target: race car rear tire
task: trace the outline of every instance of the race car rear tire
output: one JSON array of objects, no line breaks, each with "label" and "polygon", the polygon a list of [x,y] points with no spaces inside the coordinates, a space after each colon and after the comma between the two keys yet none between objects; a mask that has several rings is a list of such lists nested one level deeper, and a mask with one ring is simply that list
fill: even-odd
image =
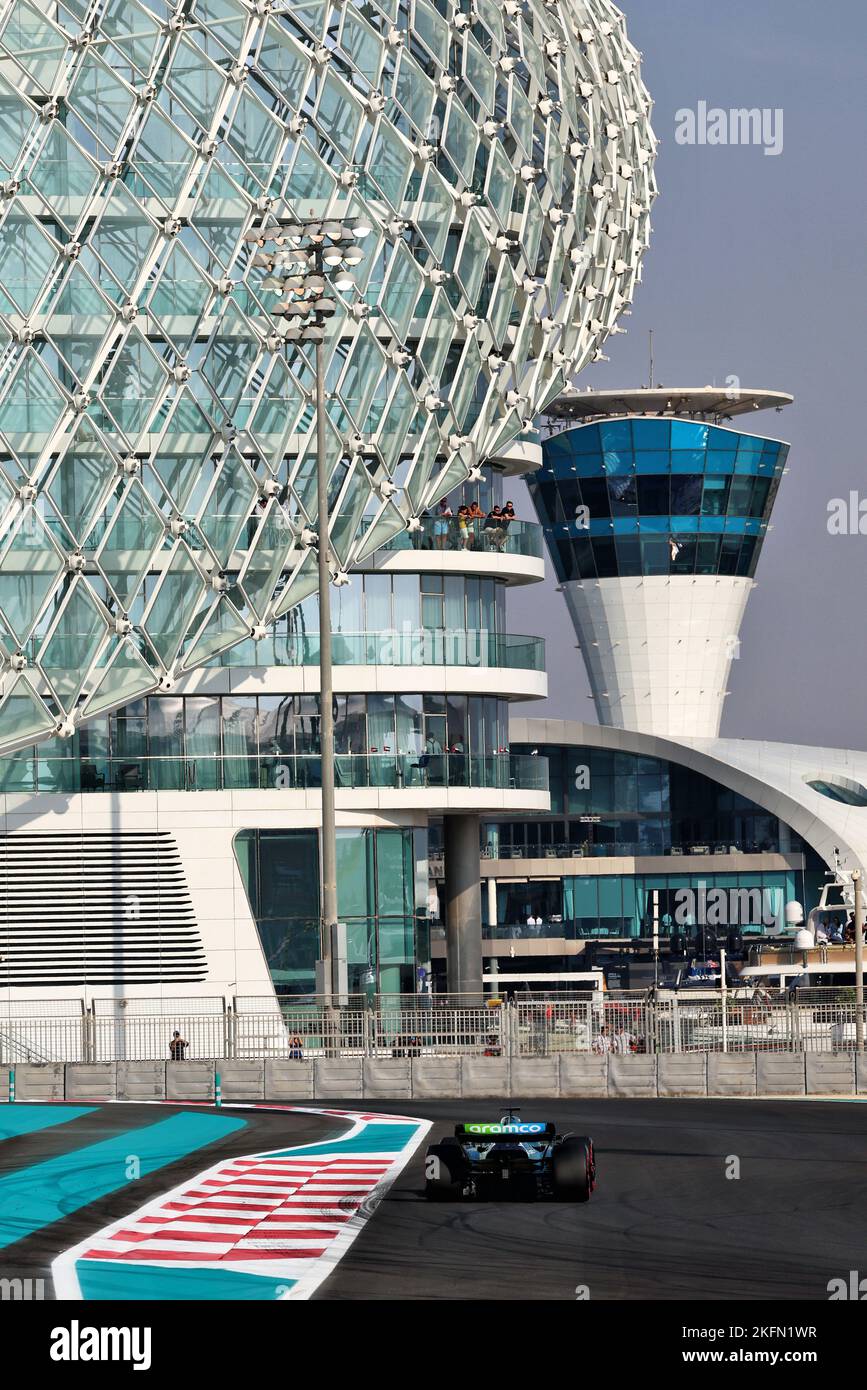
[{"label": "race car rear tire", "polygon": [[554,1148],[552,1159],[552,1171],[554,1195],[558,1200],[584,1202],[588,1201],[595,1185],[595,1164],[592,1141],[589,1137],[569,1135]]},{"label": "race car rear tire", "polygon": [[[466,1163],[460,1146],[456,1139],[452,1138],[428,1146],[425,1159],[425,1196],[428,1200],[439,1201],[452,1201],[461,1199],[466,1180]],[[432,1171],[431,1159],[437,1160],[435,1171]]]}]

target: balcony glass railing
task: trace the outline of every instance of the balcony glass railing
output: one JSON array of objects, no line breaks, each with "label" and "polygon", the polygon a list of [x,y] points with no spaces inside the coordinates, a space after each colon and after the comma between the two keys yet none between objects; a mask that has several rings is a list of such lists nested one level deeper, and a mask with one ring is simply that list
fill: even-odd
[{"label": "balcony glass railing", "polygon": [[[303,790],[321,787],[321,761],[318,754],[276,754],[263,755],[239,755],[186,758],[137,757],[86,760],[42,758],[35,760],[0,760],[0,793],[27,792],[74,794],[81,792],[179,791],[252,789],[269,790]],[[334,762],[337,790],[361,788],[409,789],[465,788],[534,791],[548,791],[548,760],[525,755],[412,754],[337,754]]]},{"label": "balcony glass railing", "polygon": [[536,523],[512,520],[505,529],[488,526],[481,520],[468,521],[462,527],[456,518],[446,519],[426,517],[422,519],[419,529],[412,531],[401,531],[383,544],[381,551],[410,550],[429,552],[503,553],[542,559],[544,539],[541,526]]},{"label": "balcony glass railing", "polygon": [[575,938],[574,923],[565,923],[561,920],[557,922],[548,921],[531,924],[483,925],[483,938],[490,940],[527,940]]},{"label": "balcony glass railing", "polygon": [[[545,670],[545,644],[543,638],[456,628],[452,629],[415,629],[357,633],[333,633],[332,638],[332,660],[336,666],[450,666],[541,671]],[[298,666],[317,665],[319,661],[319,633],[270,637],[258,642],[250,640],[241,642],[220,656],[218,664],[226,666]]]},{"label": "balcony glass railing", "polygon": [[783,852],[777,842],[765,841],[760,844],[753,841],[737,841],[732,840],[662,845],[622,841],[587,844],[557,844],[541,846],[486,846],[481,850],[484,859],[556,859],[598,857],[697,856],[713,855],[718,856],[744,854],[775,853],[799,854],[804,851],[801,842],[792,837],[790,848]]}]

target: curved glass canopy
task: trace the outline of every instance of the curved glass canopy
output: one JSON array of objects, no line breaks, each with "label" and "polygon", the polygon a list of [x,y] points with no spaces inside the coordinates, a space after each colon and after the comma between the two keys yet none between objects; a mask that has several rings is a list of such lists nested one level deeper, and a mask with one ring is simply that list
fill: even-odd
[{"label": "curved glass canopy", "polygon": [[0,19],[0,748],[23,746],[162,687],[269,625],[316,589],[314,349],[283,337],[250,231],[337,218],[368,228],[350,288],[337,289],[325,345],[330,548],[334,572],[343,572],[411,524],[422,510],[504,449],[594,355],[632,295],[648,239],[655,149],[648,98],[620,11],[608,0],[459,5],[453,0],[297,0],[283,8],[261,0],[106,0],[98,6],[79,0],[4,0]]}]

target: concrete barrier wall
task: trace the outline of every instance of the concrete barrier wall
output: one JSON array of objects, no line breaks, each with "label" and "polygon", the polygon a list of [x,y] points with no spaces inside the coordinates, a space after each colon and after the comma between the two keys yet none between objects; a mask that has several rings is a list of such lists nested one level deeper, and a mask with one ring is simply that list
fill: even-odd
[{"label": "concrete barrier wall", "polygon": [[461,1061],[461,1096],[471,1098],[497,1098],[507,1104],[510,1096],[509,1073],[509,1061],[505,1058],[463,1057]]},{"label": "concrete barrier wall", "polygon": [[744,1097],[755,1096],[757,1092],[756,1054],[752,1052],[745,1053],[707,1054],[707,1094],[712,1096],[727,1097]]},{"label": "concrete barrier wall", "polygon": [[63,1063],[29,1063],[15,1065],[16,1098],[20,1100],[32,1100],[51,1101],[64,1099],[65,1083]]},{"label": "concrete barrier wall", "polygon": [[266,1059],[264,1065],[264,1098],[274,1101],[309,1100],[314,1099],[314,1069],[312,1060],[307,1062],[281,1059]]},{"label": "concrete barrier wall", "polygon": [[560,1058],[559,1076],[560,1080],[560,1095],[565,1098],[605,1098],[608,1094],[608,1057],[603,1055],[599,1056],[586,1054],[574,1055],[563,1054]]},{"label": "concrete barrier wall", "polygon": [[657,1058],[657,1094],[661,1097],[687,1097],[707,1095],[707,1055],[702,1053],[689,1053],[685,1054],[662,1054]]},{"label": "concrete barrier wall", "polygon": [[419,1099],[436,1099],[444,1097],[456,1097],[461,1095],[461,1057],[423,1057],[411,1060],[411,1092],[413,1097]]},{"label": "concrete barrier wall", "polygon": [[348,1059],[316,1059],[313,1064],[314,1086],[314,1094],[317,1099],[363,1098],[363,1062],[361,1058]]},{"label": "concrete barrier wall", "polygon": [[109,1101],[117,1098],[117,1069],[114,1063],[72,1063],[65,1066],[65,1099],[70,1100],[92,1100]]},{"label": "concrete barrier wall", "polygon": [[117,1099],[128,1101],[162,1099],[166,1098],[166,1061],[140,1061],[136,1062],[116,1062],[117,1076]]},{"label": "concrete barrier wall", "polygon": [[[390,1059],[346,1058],[298,1062],[286,1059],[195,1061],[129,1061],[114,1063],[16,1063],[16,1095],[19,1100],[134,1101],[160,1100],[214,1102],[216,1075],[219,1071],[223,1101],[292,1101],[477,1099],[507,1104],[511,1099],[802,1096],[856,1094],[867,1094],[867,1055],[796,1053],[687,1053],[662,1055],[568,1054],[534,1058],[436,1057]],[[9,1065],[0,1066],[0,1101],[7,1101]]]},{"label": "concrete barrier wall", "polygon": [[229,1060],[221,1059],[215,1063],[215,1078],[219,1076],[223,1101],[250,1101],[263,1100],[265,1096],[265,1060]]},{"label": "concrete barrier wall", "polygon": [[657,1057],[650,1055],[608,1055],[608,1097],[641,1098],[655,1098],[657,1094]]},{"label": "concrete barrier wall", "polygon": [[528,1058],[512,1058],[510,1066],[510,1095],[517,1098],[524,1097],[557,1097],[561,1094],[560,1085],[560,1058],[556,1055],[552,1057]]},{"label": "concrete barrier wall", "polygon": [[215,1098],[215,1063],[211,1061],[167,1061],[166,1066],[166,1100],[209,1101]]},{"label": "concrete barrier wall", "polygon": [[767,1053],[759,1052],[757,1056],[757,1093],[767,1095],[803,1095],[806,1091],[805,1058],[803,1054]]},{"label": "concrete barrier wall", "polygon": [[855,1057],[851,1054],[828,1055],[807,1053],[805,1057],[806,1067],[806,1094],[833,1095],[837,1094],[846,1095],[855,1093]]},{"label": "concrete barrier wall", "polygon": [[408,1099],[412,1097],[411,1059],[364,1059],[362,1066],[362,1093],[365,1098],[392,1099]]}]

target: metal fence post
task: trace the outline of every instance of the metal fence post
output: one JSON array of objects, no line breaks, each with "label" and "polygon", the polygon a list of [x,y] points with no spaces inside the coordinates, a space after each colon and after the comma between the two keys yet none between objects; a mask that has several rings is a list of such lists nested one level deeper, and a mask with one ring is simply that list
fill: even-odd
[{"label": "metal fence post", "polygon": [[96,1061],[96,1028],[95,1005],[91,1004],[90,1008],[86,1010],[84,1022],[84,1038],[83,1061],[91,1063]]},{"label": "metal fence post", "polygon": [[8,1080],[8,1097],[9,1103],[14,1103],[16,1098],[15,1093],[15,1068],[11,1067],[9,1071]]}]

